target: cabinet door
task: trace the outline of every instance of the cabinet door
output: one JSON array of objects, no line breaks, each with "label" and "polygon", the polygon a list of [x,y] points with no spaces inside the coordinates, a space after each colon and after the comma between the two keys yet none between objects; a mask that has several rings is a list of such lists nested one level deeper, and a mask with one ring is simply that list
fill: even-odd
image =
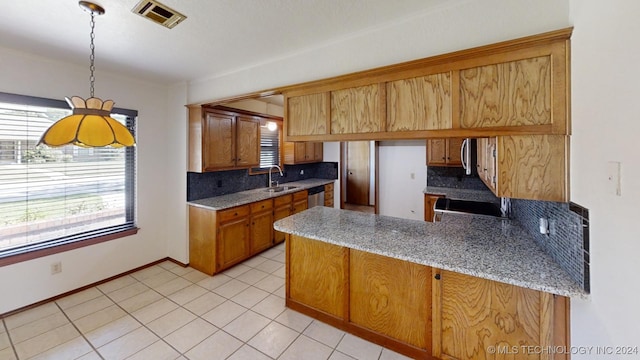
[{"label": "cabinet door", "polygon": [[379,132],[384,131],[386,114],[385,107],[386,103],[385,96],[385,87],[379,84],[344,89],[331,92],[331,134],[349,134]]},{"label": "cabinet door", "polygon": [[542,125],[551,124],[552,78],[551,55],[532,58],[460,70],[460,120],[462,128],[475,128]]},{"label": "cabinet door", "polygon": [[436,201],[443,196],[426,194],[424,196],[424,220],[428,222],[434,222],[435,218],[435,212],[434,212]]},{"label": "cabinet door", "polygon": [[346,320],[348,304],[348,293],[347,289],[349,252],[347,248],[301,237],[292,234],[287,243],[287,272],[287,298],[324,312],[342,320]]},{"label": "cabinet door", "polygon": [[465,140],[461,138],[452,138],[447,140],[447,165],[452,166],[462,166],[461,155],[461,150],[462,142]]},{"label": "cabinet door", "polygon": [[294,158],[295,163],[302,163],[306,162],[307,158],[306,151],[306,143],[304,142],[296,142],[294,146]]},{"label": "cabinet door", "polygon": [[386,131],[404,131],[450,129],[452,125],[451,88],[451,75],[449,71],[445,73],[394,81],[387,83],[388,115]]},{"label": "cabinet door", "polygon": [[189,260],[190,266],[206,274],[213,275],[215,271],[216,259],[215,234],[216,212],[212,210],[193,206],[189,206]]},{"label": "cabinet door", "polygon": [[350,254],[349,268],[350,318],[351,322],[421,349],[425,349],[430,346],[431,330],[430,314],[431,310],[431,267],[351,249]]},{"label": "cabinet door", "polygon": [[447,146],[446,139],[427,139],[427,165],[438,166],[446,166]]},{"label": "cabinet door", "polygon": [[476,165],[477,169],[476,169],[478,176],[481,180],[485,181],[485,172],[484,172],[486,168],[485,164],[486,158],[486,144],[487,138],[477,138],[476,141]]},{"label": "cabinet door", "polygon": [[244,260],[250,256],[250,245],[249,241],[250,237],[249,230],[250,222],[248,217],[242,217],[235,220],[224,223],[220,223],[218,227],[218,263],[217,270],[224,269]]},{"label": "cabinet door", "polygon": [[498,196],[513,198],[564,202],[568,201],[568,137],[563,135],[520,135],[516,136],[497,136],[497,186]]},{"label": "cabinet door", "polygon": [[[289,204],[279,207],[274,208],[274,215],[273,220],[274,222],[289,216],[292,214],[292,210],[291,203],[287,203]],[[274,244],[278,244],[285,241],[286,235],[285,233],[275,230],[274,231]]]},{"label": "cabinet door", "polygon": [[252,255],[260,252],[272,246],[273,244],[273,233],[272,229],[274,217],[270,208],[269,210],[254,214],[251,215],[251,253]]},{"label": "cabinet door", "polygon": [[236,155],[237,153],[236,164],[239,167],[251,167],[258,166],[260,162],[260,120],[256,118],[239,115],[236,119],[237,132]]},{"label": "cabinet door", "polygon": [[235,160],[236,156],[235,149],[235,140],[236,134],[235,119],[233,115],[229,115],[213,112],[205,111],[205,125],[203,133],[204,151],[203,162],[205,171],[213,170],[223,168],[230,168],[235,166]]},{"label": "cabinet door", "polygon": [[507,350],[518,348],[519,353],[515,359],[541,359],[544,354],[526,353],[522,347],[529,346],[539,346],[546,350],[553,345],[554,307],[554,296],[551,294],[493,281],[441,270],[433,270],[441,276],[439,280],[433,279],[433,356],[445,359],[493,359],[498,357],[488,351],[489,348]]},{"label": "cabinet door", "polygon": [[287,131],[287,135],[293,136],[300,135],[318,135],[327,134],[329,93],[319,93],[306,95],[286,97],[286,106],[287,110],[285,122]]},{"label": "cabinet door", "polygon": [[316,162],[322,162],[323,160],[323,143],[321,142],[317,142],[315,143],[314,144],[314,152],[313,161]]}]

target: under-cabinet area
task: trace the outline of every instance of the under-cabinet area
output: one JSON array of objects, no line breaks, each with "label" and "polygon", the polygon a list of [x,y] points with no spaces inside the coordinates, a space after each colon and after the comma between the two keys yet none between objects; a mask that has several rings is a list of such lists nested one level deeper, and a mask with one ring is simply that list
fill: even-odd
[{"label": "under-cabinet area", "polygon": [[[497,220],[449,217],[441,223],[434,224],[325,208],[314,208],[277,222],[274,227],[289,234],[286,244],[286,306],[413,358],[472,359],[492,358],[491,349],[530,346],[569,346],[569,296],[583,296],[584,292],[572,281],[517,228]],[[565,359],[565,354],[553,354],[548,358]],[[478,238],[477,231],[485,228],[486,237]],[[467,234],[460,232],[455,228],[466,228]],[[497,224],[502,230],[494,230]],[[532,353],[530,358],[539,358]]]}]

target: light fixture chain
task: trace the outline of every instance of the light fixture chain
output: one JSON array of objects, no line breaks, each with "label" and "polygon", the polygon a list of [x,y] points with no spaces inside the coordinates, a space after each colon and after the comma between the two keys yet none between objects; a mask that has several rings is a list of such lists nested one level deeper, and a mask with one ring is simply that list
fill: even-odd
[{"label": "light fixture chain", "polygon": [[90,47],[91,51],[90,58],[90,96],[94,98],[94,87],[95,77],[94,75],[95,67],[94,63],[95,59],[95,47],[94,43],[95,35],[94,33],[95,23],[94,19],[95,15],[92,11],[91,16],[90,24],[91,28],[90,39]]}]

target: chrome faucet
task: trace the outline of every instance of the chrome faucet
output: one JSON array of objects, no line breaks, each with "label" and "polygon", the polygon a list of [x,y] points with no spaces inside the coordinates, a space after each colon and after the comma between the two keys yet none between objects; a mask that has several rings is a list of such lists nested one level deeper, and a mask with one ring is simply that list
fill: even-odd
[{"label": "chrome faucet", "polygon": [[284,176],[281,168],[277,165],[271,165],[269,169],[269,188],[272,188],[272,170],[274,167],[277,168],[280,174],[280,176]]}]

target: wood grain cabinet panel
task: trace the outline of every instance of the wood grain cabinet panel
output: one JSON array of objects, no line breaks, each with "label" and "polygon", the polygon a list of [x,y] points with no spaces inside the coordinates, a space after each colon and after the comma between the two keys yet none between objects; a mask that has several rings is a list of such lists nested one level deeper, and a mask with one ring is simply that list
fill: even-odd
[{"label": "wood grain cabinet panel", "polygon": [[460,70],[460,120],[462,128],[477,128],[519,126],[540,125],[548,125],[552,124],[551,56],[543,56],[526,59]]},{"label": "wood grain cabinet panel", "polygon": [[216,211],[193,206],[189,206],[189,264],[190,266],[207,274],[214,274],[216,264],[215,262],[217,249],[216,248]]},{"label": "wood grain cabinet panel", "polygon": [[249,257],[251,252],[250,245],[250,221],[249,217],[242,217],[235,220],[218,224],[217,252],[217,268],[222,269],[227,268],[244,260]]},{"label": "wood grain cabinet panel", "polygon": [[348,275],[348,258],[349,250],[346,248],[293,235],[291,234],[288,242],[288,264],[287,281],[288,298],[314,308],[339,319],[343,319],[347,316],[348,293],[347,287]]},{"label": "wood grain cabinet panel", "polygon": [[497,136],[497,195],[503,197],[564,202],[569,201],[568,180],[568,137],[563,135],[522,135],[518,136]]},{"label": "wood grain cabinet panel", "polygon": [[426,266],[351,249],[350,254],[350,281],[349,285],[350,299],[350,322],[422,349],[426,349],[430,344],[431,325],[430,320],[431,304],[431,268]]},{"label": "wood grain cabinet panel", "polygon": [[424,220],[428,222],[432,222],[436,221],[435,214],[435,206],[438,199],[445,196],[440,195],[428,194],[424,194]]},{"label": "wood grain cabinet panel", "polygon": [[345,134],[368,133],[381,132],[385,130],[386,105],[385,94],[385,87],[381,84],[374,84],[365,86],[356,87],[333,91],[331,93],[331,134]]},{"label": "wood grain cabinet panel", "polygon": [[[525,351],[522,346],[540,346],[547,349],[553,346],[567,346],[566,333],[561,329],[557,329],[558,333],[554,335],[554,324],[560,323],[567,318],[566,310],[563,306],[556,307],[556,298],[551,294],[452,272],[437,270],[440,278],[433,281],[433,295],[434,299],[433,310],[433,355],[437,358],[467,360],[499,358],[489,351],[489,347],[508,349],[519,349],[517,354],[512,353],[510,358],[521,359],[554,359],[553,355]],[[561,356],[554,358],[565,358]]]},{"label": "wood grain cabinet panel", "polygon": [[236,166],[236,134],[235,119],[233,115],[228,114],[205,111],[204,142],[204,156],[203,158],[205,171],[232,167]]},{"label": "wood grain cabinet panel", "polygon": [[274,242],[274,233],[273,229],[274,217],[274,213],[272,207],[273,201],[270,199],[251,204],[251,216],[250,237],[251,255],[254,255],[273,246]]},{"label": "wood grain cabinet panel", "polygon": [[329,115],[328,111],[329,99],[329,92],[305,95],[287,97],[286,100],[287,119],[286,124],[287,133],[289,136],[306,135],[320,135],[327,134],[327,127]]},{"label": "wood grain cabinet panel", "polygon": [[451,129],[452,125],[451,80],[451,72],[387,82],[387,123],[386,130],[390,132],[397,131],[405,131]]},{"label": "wood grain cabinet panel", "polygon": [[[293,199],[292,194],[280,196],[274,199],[274,216],[273,221],[275,222],[279,220],[289,216],[293,213],[292,204]],[[282,232],[273,229],[274,236],[274,243],[277,244],[284,242],[286,238],[286,234]]]},{"label": "wood grain cabinet panel", "polygon": [[284,164],[291,165],[307,163],[323,162],[323,142],[284,142]]},{"label": "wood grain cabinet panel", "polygon": [[241,167],[245,167],[258,166],[260,162],[260,120],[254,117],[238,116],[236,120],[237,135],[236,136],[236,151],[237,155],[236,160],[236,166]]},{"label": "wood grain cabinet panel", "polygon": [[448,138],[446,139],[428,139],[426,151],[427,165],[436,166],[462,167],[461,154],[461,146],[464,139],[460,138]]}]

